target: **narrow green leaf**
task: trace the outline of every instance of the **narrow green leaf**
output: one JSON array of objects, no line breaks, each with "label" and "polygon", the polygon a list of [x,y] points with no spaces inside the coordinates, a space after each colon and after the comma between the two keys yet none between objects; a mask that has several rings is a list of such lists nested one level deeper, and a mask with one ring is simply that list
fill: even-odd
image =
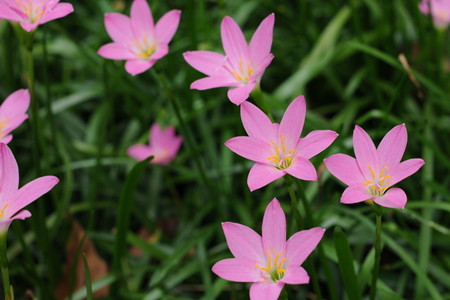
[{"label": "narrow green leaf", "polygon": [[90,272],[88,263],[86,257],[85,253],[83,253],[83,260],[85,273],[86,283],[86,298],[87,300],[91,300],[93,299],[92,286]]},{"label": "narrow green leaf", "polygon": [[347,238],[345,234],[340,227],[335,227],[334,234],[334,242],[336,251],[338,258],[339,266],[342,277],[344,283],[344,287],[347,294],[349,300],[358,300],[362,299],[359,286],[356,277],[354,268],[353,257]]},{"label": "narrow green leaf", "polygon": [[[115,242],[112,270],[118,275],[122,274],[121,265],[121,261],[125,258],[127,246],[126,241],[130,218],[134,196],[140,176],[146,167],[147,167],[149,162],[153,157],[146,158],[146,160],[136,163],[127,175],[125,181],[120,197],[118,208],[118,212],[116,228],[117,230]],[[121,281],[119,280],[111,287],[110,294],[113,295],[117,295],[117,288]]]}]

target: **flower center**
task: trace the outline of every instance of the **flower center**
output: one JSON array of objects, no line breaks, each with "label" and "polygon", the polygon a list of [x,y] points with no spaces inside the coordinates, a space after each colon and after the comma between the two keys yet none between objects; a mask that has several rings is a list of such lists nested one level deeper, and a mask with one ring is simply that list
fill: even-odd
[{"label": "flower center", "polygon": [[140,40],[135,39],[133,46],[135,47],[136,57],[137,58],[143,60],[147,60],[150,56],[154,54],[155,50],[155,43],[154,41],[150,42],[147,35],[145,33]]},{"label": "flower center", "polygon": [[266,272],[267,278],[271,280],[272,282],[276,282],[284,277],[285,270],[283,267],[284,262],[288,259],[284,258],[283,257],[283,252],[280,252],[275,255],[275,254],[272,248],[270,252],[265,252],[266,256],[266,263],[267,263],[266,267],[262,267],[257,264],[256,263],[256,267]]},{"label": "flower center", "polygon": [[273,165],[278,169],[285,169],[289,167],[291,165],[292,161],[292,156],[295,152],[295,150],[287,150],[285,144],[285,137],[281,135],[281,145],[275,142],[271,143],[273,147],[274,153],[276,155],[266,158],[271,162],[269,163]]},{"label": "flower center", "polygon": [[367,166],[371,172],[372,180],[367,180],[362,183],[367,186],[368,186],[370,193],[374,196],[382,196],[385,192],[390,186],[385,183],[386,179],[390,178],[392,177],[388,175],[384,175],[385,171],[389,168],[387,167],[383,167],[380,172],[378,176],[376,176],[376,174],[373,169],[372,166],[368,165]]},{"label": "flower center", "polygon": [[246,61],[248,62],[244,63],[244,58],[239,58],[238,68],[233,70],[230,70],[231,74],[239,81],[240,81],[245,84],[248,84],[250,79],[255,69],[251,66],[251,61]]},{"label": "flower center", "polygon": [[8,203],[6,203],[0,211],[0,217],[3,217],[4,213],[6,209],[10,204]]},{"label": "flower center", "polygon": [[25,15],[28,19],[29,23],[32,23],[30,24],[36,23],[45,12],[45,2],[43,1],[38,5],[35,7],[33,7],[33,2],[32,0],[28,0],[27,3],[22,2],[24,1],[15,0],[15,1],[22,9],[21,13]]},{"label": "flower center", "polygon": [[4,136],[3,130],[7,127],[9,119],[10,118],[5,118],[0,120],[0,138],[3,138]]}]

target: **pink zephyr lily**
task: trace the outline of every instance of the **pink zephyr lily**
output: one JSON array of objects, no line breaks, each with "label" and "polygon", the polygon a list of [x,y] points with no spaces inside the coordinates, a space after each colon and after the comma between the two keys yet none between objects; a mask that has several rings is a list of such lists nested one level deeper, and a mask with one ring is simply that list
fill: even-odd
[{"label": "pink zephyr lily", "polygon": [[0,143],[0,234],[1,234],[7,231],[11,222],[16,219],[24,219],[30,217],[31,213],[27,210],[22,209],[53,188],[60,180],[54,176],[45,176],[35,179],[19,189],[18,190],[19,178],[18,165],[11,151],[6,144]]},{"label": "pink zephyr lily", "polygon": [[8,144],[12,140],[13,136],[9,133],[16,128],[24,122],[29,116],[25,113],[28,109],[30,101],[30,97],[29,93],[27,89],[20,89],[9,95],[1,105],[0,108],[0,143]]},{"label": "pink zephyr lily", "polygon": [[250,288],[250,300],[276,300],[285,284],[307,284],[309,280],[308,273],[300,266],[319,243],[325,231],[323,228],[317,227],[295,233],[286,242],[286,222],[285,215],[275,197],[267,207],[264,215],[262,227],[262,237],[249,227],[240,224],[228,222],[222,224],[228,247],[235,258],[224,259],[218,262],[212,267],[212,271],[218,276],[227,280],[238,282],[249,282],[253,283]]},{"label": "pink zephyr lily", "polygon": [[270,52],[273,36],[274,18],[274,14],[271,14],[263,20],[257,29],[248,45],[241,30],[234,20],[230,17],[225,17],[221,24],[221,35],[225,56],[216,52],[206,51],[191,51],[184,53],[185,60],[194,68],[209,76],[196,81],[191,84],[191,89],[195,89],[202,90],[219,87],[236,87],[227,91],[229,100],[235,104],[239,105],[248,98],[251,91],[258,85],[265,70],[272,60],[273,56]]},{"label": "pink zephyr lily", "polygon": [[407,133],[406,126],[403,124],[394,127],[384,136],[377,149],[369,136],[360,126],[355,126],[353,134],[353,142],[356,159],[344,154],[335,154],[325,159],[324,162],[328,170],[336,177],[344,183],[348,185],[341,198],[341,202],[347,204],[356,203],[371,199],[376,203],[382,206],[394,208],[404,208],[407,201],[407,197],[404,191],[399,188],[390,188],[395,184],[418,171],[424,164],[424,160],[417,158],[400,162],[405,150],[407,142]]},{"label": "pink zephyr lily", "polygon": [[332,130],[319,130],[313,131],[303,138],[299,137],[303,127],[306,111],[305,97],[299,96],[292,101],[285,113],[280,124],[272,123],[268,117],[258,108],[247,101],[241,105],[241,119],[248,136],[233,137],[225,143],[228,148],[239,155],[256,162],[249,172],[247,183],[251,191],[258,189],[283,176],[289,174],[299,179],[315,181],[317,177],[316,171],[309,159],[321,152],[333,142],[338,135]]},{"label": "pink zephyr lily", "polygon": [[147,70],[168,53],[168,45],[177,30],[181,14],[181,10],[172,10],[168,12],[154,25],[152,13],[146,0],[134,0],[131,6],[131,17],[118,13],[110,13],[106,14],[104,19],[106,30],[114,42],[104,45],[98,50],[98,54],[106,58],[116,60],[126,60],[125,67],[126,71],[132,75],[136,75]]},{"label": "pink zephyr lily", "polygon": [[129,147],[127,151],[128,155],[135,158],[136,160],[141,161],[152,155],[154,156],[150,163],[163,165],[167,164],[174,159],[180,147],[182,142],[182,138],[180,136],[176,136],[174,127],[167,127],[165,130],[161,129],[159,125],[156,123],[151,127],[149,141],[149,145],[144,145],[140,144]]},{"label": "pink zephyr lily", "polygon": [[65,16],[73,12],[73,6],[69,3],[59,3],[59,0],[4,0],[0,2],[0,18],[7,19],[11,21],[18,22],[25,31],[30,31],[42,24]]},{"label": "pink zephyr lily", "polygon": [[423,1],[419,4],[419,8],[422,13],[428,15],[430,14],[430,5],[431,7],[431,13],[435,26],[439,28],[444,28],[450,24],[450,0],[421,0]]}]

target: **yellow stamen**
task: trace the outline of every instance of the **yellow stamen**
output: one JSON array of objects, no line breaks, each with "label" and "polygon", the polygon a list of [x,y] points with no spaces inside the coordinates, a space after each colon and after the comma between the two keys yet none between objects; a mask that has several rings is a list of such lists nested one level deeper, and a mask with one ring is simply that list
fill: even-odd
[{"label": "yellow stamen", "polygon": [[2,217],[6,208],[11,204],[7,203],[3,206],[3,207],[1,211],[0,212],[0,217]]},{"label": "yellow stamen", "polygon": [[368,169],[369,168],[372,175],[372,178],[376,179],[375,178],[375,173],[373,169],[370,165],[367,165]]}]

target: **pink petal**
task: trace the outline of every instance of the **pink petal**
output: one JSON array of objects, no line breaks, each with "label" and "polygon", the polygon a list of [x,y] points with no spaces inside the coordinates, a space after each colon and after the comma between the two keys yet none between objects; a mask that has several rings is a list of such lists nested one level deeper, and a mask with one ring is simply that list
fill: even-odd
[{"label": "pink petal", "polygon": [[317,179],[317,173],[313,165],[310,161],[299,156],[295,156],[293,160],[291,165],[286,169],[285,168],[285,172],[299,179],[311,181],[316,181]]},{"label": "pink petal", "polygon": [[149,6],[146,0],[134,0],[131,6],[130,18],[131,22],[131,26],[135,36],[138,39],[146,38],[153,39],[155,35],[154,32],[154,26],[153,17]]},{"label": "pink petal", "polygon": [[342,194],[340,202],[346,204],[351,204],[360,202],[373,198],[373,196],[364,191],[364,187],[360,186],[351,186],[347,188],[346,188]]},{"label": "pink petal", "polygon": [[14,156],[9,147],[4,144],[0,143],[0,201],[6,201],[16,192],[18,188],[19,180],[18,166]]},{"label": "pink petal", "polygon": [[156,32],[156,39],[161,43],[169,44],[175,33],[178,27],[181,15],[181,10],[171,10],[164,15],[160,19],[156,24],[155,30]]},{"label": "pink petal", "polygon": [[254,65],[258,65],[270,54],[273,36],[273,30],[275,18],[274,14],[272,13],[263,20],[258,27],[253,36],[249,44],[249,53],[251,58]]},{"label": "pink petal", "polygon": [[405,206],[407,201],[407,197],[405,193],[402,189],[398,188],[391,188],[382,196],[374,198],[374,202],[382,206],[392,208],[402,208],[402,210]]},{"label": "pink petal", "polygon": [[39,24],[45,23],[55,19],[61,18],[66,16],[74,11],[72,4],[68,3],[58,3],[52,10],[43,15],[41,19],[39,20]]},{"label": "pink petal", "polygon": [[167,44],[165,44],[159,43],[156,49],[155,53],[152,54],[148,59],[148,60],[153,61],[152,64],[153,65],[156,61],[156,60],[160,59],[165,56],[166,56],[169,50],[169,48]]},{"label": "pink petal", "polygon": [[285,215],[277,199],[275,197],[269,204],[266,209],[265,212],[262,225],[262,238],[263,246],[266,251],[269,251],[269,249],[273,249],[274,253],[277,254],[284,251],[285,246],[286,242],[286,220]]},{"label": "pink petal", "polygon": [[38,22],[34,23],[30,23],[20,22],[19,23],[24,30],[28,32],[29,32],[36,28],[40,25]]},{"label": "pink petal", "polygon": [[154,145],[159,143],[157,142],[165,139],[165,134],[164,130],[160,127],[158,123],[154,123],[151,127],[149,135],[149,144],[150,146],[154,146]]},{"label": "pink petal", "polygon": [[146,60],[127,60],[125,64],[125,68],[128,73],[132,75],[137,75],[146,71],[151,67],[153,66],[156,61],[157,60],[144,61]]},{"label": "pink petal", "polygon": [[10,119],[6,126],[3,130],[3,135],[6,135],[16,128],[20,126],[24,121],[28,119],[28,115],[26,114],[21,114],[23,115],[16,116]]},{"label": "pink petal", "polygon": [[316,247],[322,238],[325,232],[325,229],[318,227],[307,230],[303,230],[292,235],[289,239],[286,244],[286,256],[287,260],[286,262],[288,266],[300,266],[306,259],[310,254]]},{"label": "pink petal", "polygon": [[329,172],[341,181],[347,185],[351,186],[358,185],[362,183],[366,180],[361,172],[356,160],[356,159],[345,154],[336,154],[324,159],[324,163]]},{"label": "pink petal", "polygon": [[0,107],[0,119],[4,117],[13,118],[13,117],[25,114],[28,109],[30,102],[30,95],[28,89],[19,89],[8,96],[5,100]]},{"label": "pink petal", "polygon": [[209,51],[189,51],[182,54],[187,63],[197,70],[207,75],[211,76],[224,70],[220,67],[222,67],[225,61],[225,56],[221,54],[215,52]]},{"label": "pink petal", "polygon": [[231,258],[229,259],[224,259],[219,261],[213,265],[212,270],[216,275],[226,280],[238,282],[255,282],[261,280],[261,270],[255,266],[255,261],[251,260],[235,258]]},{"label": "pink petal", "polygon": [[243,157],[250,160],[263,163],[269,163],[270,161],[269,157],[273,156],[270,145],[266,142],[262,140],[250,137],[245,136],[241,136],[232,138],[225,142],[225,146],[229,148],[230,150]]},{"label": "pink petal", "polygon": [[406,148],[407,140],[407,135],[406,126],[404,124],[393,127],[384,137],[380,143],[377,149],[380,167],[381,168],[385,167],[392,168],[399,164]]},{"label": "pink petal", "polygon": [[249,172],[247,182],[250,191],[253,191],[262,187],[284,176],[286,174],[282,171],[277,169],[273,166],[268,164],[260,163],[255,163]]},{"label": "pink petal", "polygon": [[279,138],[284,135],[285,139],[285,145],[287,149],[295,149],[297,145],[304,123],[306,111],[306,105],[305,101],[304,96],[298,96],[292,101],[286,110],[282,119],[280,123],[279,132]]},{"label": "pink petal", "polygon": [[309,277],[306,271],[306,270],[299,266],[294,265],[290,265],[287,269],[284,276],[281,280],[281,282],[288,284],[305,284],[309,283]]},{"label": "pink petal", "polygon": [[44,176],[36,179],[28,183],[22,187],[14,194],[6,213],[7,217],[14,215],[18,211],[22,209],[52,189],[59,181],[58,177],[52,176]]},{"label": "pink petal", "polygon": [[6,232],[8,229],[13,220],[14,220],[18,219],[23,220],[31,216],[31,213],[27,210],[22,210],[13,217],[6,220],[0,222],[0,234]]},{"label": "pink petal", "polygon": [[127,60],[132,59],[136,56],[130,51],[130,49],[122,44],[116,43],[109,43],[104,45],[96,52],[103,57],[108,59],[121,60]]},{"label": "pink petal", "polygon": [[239,60],[242,58],[247,61],[249,57],[248,48],[245,38],[241,30],[235,21],[230,17],[227,16],[223,18],[221,25],[221,35],[223,47],[226,54],[232,64],[234,69],[237,69]]},{"label": "pink petal", "polygon": [[359,166],[362,172],[366,179],[371,179],[373,178],[371,170],[369,166],[371,167],[375,174],[379,174],[380,170],[378,170],[378,156],[377,151],[373,142],[368,134],[359,126],[355,126],[353,134],[353,143],[356,159]]},{"label": "pink petal", "polygon": [[1,138],[0,139],[0,143],[7,144],[12,140],[13,136],[14,135],[9,134],[11,135],[6,135],[5,137]]},{"label": "pink petal", "polygon": [[332,142],[336,139],[338,135],[336,132],[329,130],[318,130],[310,132],[306,137],[300,139],[300,142],[298,143],[296,152],[302,157],[306,159],[309,159],[314,156],[321,152],[329,146],[330,146]]},{"label": "pink petal", "polygon": [[1,2],[0,3],[0,17],[1,19],[5,19],[16,22],[20,22],[21,20],[22,19],[18,17],[17,13],[16,13],[3,1]]},{"label": "pink petal", "polygon": [[419,170],[425,163],[423,159],[416,158],[414,159],[410,159],[402,162],[396,166],[393,170],[388,173],[391,177],[387,183],[391,186],[410,176]]},{"label": "pink petal", "polygon": [[132,157],[139,161],[142,161],[149,157],[149,156],[154,155],[154,153],[150,147],[146,145],[132,145],[134,146],[130,146],[127,150],[127,154]]},{"label": "pink petal", "polygon": [[272,61],[274,57],[272,54],[270,54],[263,59],[262,59],[260,63],[258,64],[253,63],[253,67],[256,69],[251,77],[251,81],[252,79],[255,80],[257,82],[259,82],[262,76],[265,71],[265,69],[269,66]]},{"label": "pink petal", "polygon": [[229,89],[227,95],[230,101],[235,104],[239,105],[243,102],[249,98],[251,91],[255,88],[256,84],[256,82],[250,82],[250,83],[235,88]]},{"label": "pink petal", "polygon": [[280,282],[275,283],[267,282],[260,282],[256,283],[253,283],[250,288],[250,300],[277,300],[280,294],[282,289],[283,289],[284,283]]},{"label": "pink petal", "polygon": [[273,126],[273,124],[270,120],[265,113],[252,103],[248,102],[244,102],[241,106],[241,118],[245,131],[247,132],[248,136],[262,140],[270,142],[275,142],[277,137],[278,127],[277,126]]},{"label": "pink petal", "polygon": [[121,43],[127,43],[133,40],[134,36],[131,27],[131,22],[129,17],[119,13],[109,13],[105,14],[104,21],[106,29],[111,38],[114,42]]},{"label": "pink petal", "polygon": [[202,78],[193,82],[190,87],[192,89],[203,90],[220,87],[225,87],[234,86],[237,84],[236,81],[227,76],[228,77],[222,76],[215,76],[213,77],[208,77]]},{"label": "pink petal", "polygon": [[222,226],[226,239],[229,248],[234,257],[240,259],[247,260],[255,262],[265,260],[264,255],[261,236],[252,229],[246,226],[236,223],[228,222],[224,222]]}]

